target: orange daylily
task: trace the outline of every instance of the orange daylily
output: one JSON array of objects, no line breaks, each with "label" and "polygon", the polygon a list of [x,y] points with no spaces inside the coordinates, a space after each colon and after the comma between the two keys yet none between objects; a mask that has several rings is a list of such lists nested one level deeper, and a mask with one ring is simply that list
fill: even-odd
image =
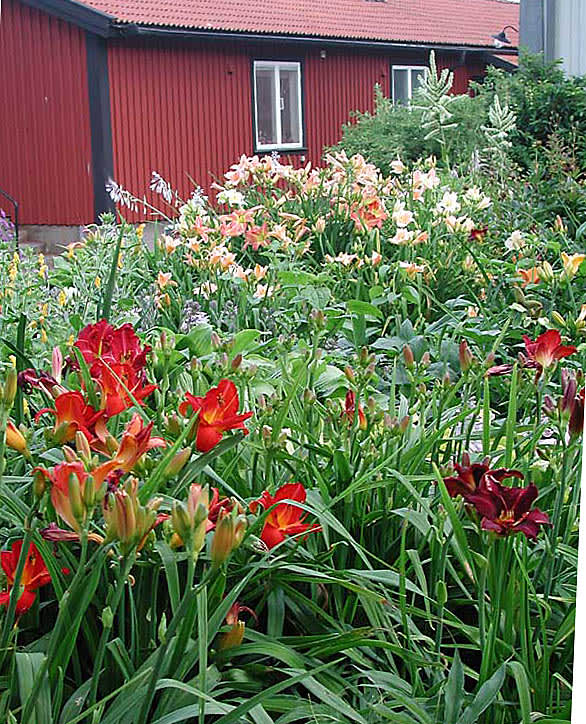
[{"label": "orange daylily", "polygon": [[517,273],[523,278],[522,287],[525,287],[529,284],[537,284],[540,282],[539,271],[537,267],[532,267],[528,269],[518,269]]}]

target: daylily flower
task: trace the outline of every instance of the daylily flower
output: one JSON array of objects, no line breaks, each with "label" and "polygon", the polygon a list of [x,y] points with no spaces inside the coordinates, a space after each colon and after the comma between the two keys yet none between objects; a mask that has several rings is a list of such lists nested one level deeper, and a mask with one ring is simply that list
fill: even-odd
[{"label": "daylily flower", "polygon": [[88,326],[81,331],[75,345],[81,352],[90,369],[91,376],[99,384],[102,394],[102,405],[107,417],[111,417],[134,405],[133,398],[139,403],[156,389],[156,385],[146,384],[145,366],[150,347],[146,346],[142,347],[131,325],[126,324],[115,330],[105,319],[96,324]]},{"label": "daylily flower", "polygon": [[489,476],[493,480],[499,482],[507,478],[515,477],[522,480],[523,476],[520,471],[504,468],[490,469],[490,458],[486,457],[479,463],[471,463],[470,457],[468,453],[464,453],[460,464],[454,462],[454,467],[457,475],[450,476],[444,479],[444,481],[450,497],[462,496],[466,501],[470,495],[477,492],[485,476]]},{"label": "daylily flower", "polygon": [[119,468],[126,472],[130,472],[139,459],[148,451],[157,447],[165,447],[166,443],[164,439],[159,437],[151,437],[154,422],[150,422],[145,428],[143,419],[136,412],[133,417],[126,427],[123,434],[117,451],[113,458]]},{"label": "daylily flower", "polygon": [[322,529],[318,524],[307,524],[303,522],[307,516],[302,509],[293,504],[279,501],[290,500],[305,504],[306,496],[306,491],[302,484],[298,483],[284,484],[273,496],[265,490],[259,499],[250,503],[249,508],[254,515],[260,505],[266,511],[276,504],[267,517],[260,537],[266,545],[270,549],[283,542],[286,537],[298,535],[304,533],[314,533]]},{"label": "daylily flower", "polygon": [[536,538],[542,526],[551,524],[548,515],[537,508],[530,509],[538,494],[537,487],[533,484],[523,488],[505,487],[485,474],[479,487],[476,492],[467,496],[466,500],[474,506],[481,517],[481,527],[502,537],[517,533],[522,533],[531,540]]},{"label": "daylily flower", "polygon": [[251,614],[258,624],[258,618],[255,612],[251,609],[236,602],[232,605],[227,614],[225,620],[228,625],[232,627],[229,631],[222,635],[217,646],[221,650],[226,650],[232,648],[241,644],[244,636],[245,628],[245,623],[239,619],[240,612],[246,612]]},{"label": "daylily flower", "polygon": [[488,231],[487,227],[482,228],[475,228],[470,231],[469,236],[469,241],[473,241],[482,242],[484,239]]},{"label": "daylily flower", "polygon": [[224,432],[233,429],[242,429],[246,435],[248,431],[243,423],[252,416],[253,412],[238,414],[239,399],[236,387],[230,380],[224,379],[219,382],[218,386],[210,390],[202,397],[186,393],[186,399],[179,407],[180,414],[187,418],[198,412],[196,427],[196,447],[201,452],[206,452],[212,449],[222,438]]},{"label": "daylily flower", "polygon": [[532,363],[538,368],[539,372],[552,366],[558,360],[574,354],[578,349],[572,345],[565,346],[561,344],[561,336],[558,330],[551,329],[538,336],[536,340],[532,341],[526,334],[523,337],[525,344],[527,356]]},{"label": "daylily flower", "polygon": [[541,280],[538,267],[532,267],[527,269],[518,269],[517,272],[519,276],[523,279],[521,286],[525,287],[529,284],[538,284]]},{"label": "daylily flower", "polygon": [[563,264],[564,272],[565,277],[570,280],[576,275],[581,265],[586,259],[586,254],[575,254],[569,255],[565,252],[561,252],[561,256]]},{"label": "daylily flower", "polygon": [[97,440],[104,441],[106,436],[105,415],[103,411],[97,410],[87,403],[81,391],[68,391],[62,393],[54,400],[55,408],[42,408],[35,417],[36,423],[43,414],[49,413],[55,416],[55,423],[52,436],[60,443],[71,442],[78,431],[82,431],[90,442]]},{"label": "daylily flower", "polygon": [[58,464],[50,471],[40,467],[35,469],[35,473],[42,476],[51,483],[50,497],[54,508],[58,515],[75,531],[79,533],[86,521],[89,511],[97,500],[98,492],[109,474],[114,470],[117,465],[116,461],[109,461],[92,470],[91,479],[82,462],[78,460]]},{"label": "daylily flower", "polygon": [[49,396],[55,396],[51,393],[56,386],[59,388],[57,380],[51,375],[44,371],[38,371],[32,368],[28,368],[18,373],[18,385],[23,389],[25,393],[30,394],[33,389],[40,389]]},{"label": "daylily flower", "polygon": [[[47,568],[41,556],[34,543],[30,543],[20,582],[22,590],[16,606],[16,614],[20,616],[27,612],[33,604],[36,596],[35,590],[51,582],[51,578]],[[23,543],[22,539],[13,542],[10,551],[0,551],[0,562],[8,583],[8,591],[0,593],[0,606],[9,607],[10,593],[15,581],[15,575]]]}]

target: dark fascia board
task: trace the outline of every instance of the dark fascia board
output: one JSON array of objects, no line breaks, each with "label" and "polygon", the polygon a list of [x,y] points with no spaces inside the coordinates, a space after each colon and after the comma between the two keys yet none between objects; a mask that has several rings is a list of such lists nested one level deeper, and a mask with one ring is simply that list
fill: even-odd
[{"label": "dark fascia board", "polygon": [[[112,29],[120,38],[147,38],[197,40],[207,40],[262,43],[286,45],[319,45],[320,48],[337,47],[389,50],[405,49],[410,50],[432,50],[486,52],[494,53],[495,49],[493,45],[480,46],[434,43],[418,43],[336,38],[329,38],[318,36],[309,36],[228,31],[165,27],[122,22],[112,22]],[[497,51],[502,54],[518,55],[518,48],[504,48]]]},{"label": "dark fascia board", "polygon": [[97,35],[106,38],[112,34],[112,25],[116,18],[108,14],[89,7],[76,0],[20,0],[25,4],[34,8],[40,10],[57,17],[62,20],[69,22]]},{"label": "dark fascia board", "polygon": [[[494,66],[501,69],[511,72],[515,72],[519,69],[517,65],[506,60],[502,58],[497,57],[494,53],[488,53],[487,51],[485,58],[486,63]],[[499,55],[501,52],[499,49]]]}]

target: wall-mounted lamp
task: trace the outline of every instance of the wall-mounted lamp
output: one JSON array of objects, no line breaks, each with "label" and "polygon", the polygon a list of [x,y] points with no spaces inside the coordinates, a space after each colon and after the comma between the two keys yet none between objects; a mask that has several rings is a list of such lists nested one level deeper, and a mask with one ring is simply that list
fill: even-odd
[{"label": "wall-mounted lamp", "polygon": [[507,45],[511,45],[512,43],[510,39],[507,36],[505,30],[510,29],[518,33],[518,29],[511,25],[507,25],[497,34],[492,35],[493,43],[496,48],[501,48]]}]

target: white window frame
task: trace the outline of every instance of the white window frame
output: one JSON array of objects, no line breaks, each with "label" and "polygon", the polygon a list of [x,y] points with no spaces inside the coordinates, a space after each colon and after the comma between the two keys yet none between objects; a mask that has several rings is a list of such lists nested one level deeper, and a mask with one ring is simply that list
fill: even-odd
[{"label": "white window frame", "polygon": [[[304,139],[304,127],[301,78],[302,66],[300,61],[286,61],[254,60],[253,65],[253,98],[255,127],[254,132],[255,150],[262,151],[303,149]],[[299,113],[300,140],[296,143],[282,143],[281,117],[280,98],[280,70],[297,70],[297,93]],[[273,144],[261,144],[258,137],[258,118],[257,69],[273,71],[275,95],[275,106],[273,110],[275,116],[277,143]]]},{"label": "white window frame", "polygon": [[394,104],[396,102],[395,95],[395,85],[394,70],[404,70],[409,71],[408,76],[408,96],[407,101],[410,102],[413,96],[412,79],[412,71],[420,71],[425,69],[426,65],[392,65],[391,69],[392,99]]}]

